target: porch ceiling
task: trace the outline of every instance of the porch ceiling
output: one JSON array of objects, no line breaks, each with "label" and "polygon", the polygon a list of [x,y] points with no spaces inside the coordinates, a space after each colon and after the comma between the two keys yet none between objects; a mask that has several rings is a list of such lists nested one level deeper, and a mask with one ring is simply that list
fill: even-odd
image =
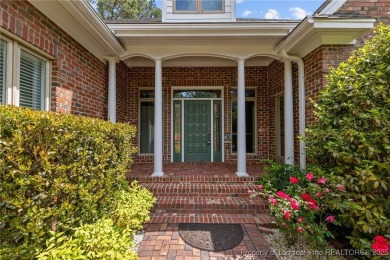
[{"label": "porch ceiling", "polygon": [[[237,66],[237,62],[233,60],[215,57],[205,56],[187,56],[185,57],[181,57],[165,60],[163,63],[163,67],[233,67]],[[128,58],[124,60],[125,64],[129,67],[154,67],[155,65],[154,61],[148,58],[138,56],[136,57]],[[249,58],[245,63],[246,66],[268,66],[275,58],[265,56]]]},{"label": "porch ceiling", "polygon": [[[288,35],[291,30],[297,25],[297,22],[291,22],[243,23],[198,24],[108,24],[108,26],[113,32],[117,38],[126,49],[126,53],[120,57],[130,66],[137,66],[136,64],[152,66],[152,63],[145,62],[132,58],[139,56],[151,59],[160,57],[164,59],[164,66],[196,66],[196,64],[206,66],[235,66],[234,60],[239,57],[242,58],[248,58],[254,56],[275,56],[275,46]],[[267,65],[274,58],[264,57],[256,60],[256,64]]]}]

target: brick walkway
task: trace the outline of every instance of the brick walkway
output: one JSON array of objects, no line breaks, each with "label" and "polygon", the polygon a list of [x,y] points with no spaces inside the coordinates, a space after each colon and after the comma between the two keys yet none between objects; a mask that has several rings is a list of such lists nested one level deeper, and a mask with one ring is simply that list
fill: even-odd
[{"label": "brick walkway", "polygon": [[217,260],[240,259],[277,259],[272,256],[265,257],[266,253],[271,251],[264,237],[264,233],[259,230],[255,224],[242,224],[244,232],[244,240],[237,246],[230,250],[222,252],[210,252],[194,248],[184,242],[179,235],[178,228],[178,224],[149,224],[145,225],[145,236],[139,247],[138,254],[140,260],[157,260],[161,259],[176,260],[186,259]]}]

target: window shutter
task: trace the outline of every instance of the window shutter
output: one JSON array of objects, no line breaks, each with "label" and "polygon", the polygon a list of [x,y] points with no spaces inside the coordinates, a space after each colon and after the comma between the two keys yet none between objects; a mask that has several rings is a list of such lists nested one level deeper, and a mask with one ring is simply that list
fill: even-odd
[{"label": "window shutter", "polygon": [[6,75],[7,67],[6,69],[7,62],[6,58],[7,50],[7,44],[4,40],[0,40],[0,103],[1,103],[5,104],[6,99],[5,95],[6,91]]},{"label": "window shutter", "polygon": [[46,62],[38,58],[23,50],[21,50],[20,71],[20,93],[19,106],[23,107],[27,107],[38,110],[44,110],[44,105],[45,87],[46,83],[45,66]]}]

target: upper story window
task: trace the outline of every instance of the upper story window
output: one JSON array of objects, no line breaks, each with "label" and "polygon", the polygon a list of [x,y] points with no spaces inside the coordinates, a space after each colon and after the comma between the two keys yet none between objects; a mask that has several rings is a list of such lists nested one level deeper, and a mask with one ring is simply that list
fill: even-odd
[{"label": "upper story window", "polygon": [[187,12],[191,13],[218,12],[222,12],[224,9],[224,0],[175,0],[175,12]]},{"label": "upper story window", "polygon": [[3,37],[0,37],[0,103],[5,104],[12,104],[16,106],[26,107],[38,110],[49,110],[50,101],[49,100],[50,95],[49,86],[49,77],[50,61],[38,54],[23,46],[17,41]]}]

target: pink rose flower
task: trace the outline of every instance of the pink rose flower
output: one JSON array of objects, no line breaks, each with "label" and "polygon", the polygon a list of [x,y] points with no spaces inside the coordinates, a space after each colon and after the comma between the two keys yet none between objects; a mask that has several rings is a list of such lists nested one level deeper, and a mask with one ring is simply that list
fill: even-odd
[{"label": "pink rose flower", "polygon": [[279,191],[275,194],[278,196],[287,200],[290,200],[291,198],[291,197],[282,191]]},{"label": "pink rose flower", "polygon": [[306,179],[310,181],[312,181],[315,177],[313,174],[309,173],[306,174]]},{"label": "pink rose flower", "polygon": [[297,231],[300,233],[304,231],[304,228],[302,227],[298,227]]},{"label": "pink rose flower", "polygon": [[301,223],[305,220],[304,219],[301,215],[298,220],[299,223]]},{"label": "pink rose flower", "polygon": [[272,205],[276,205],[278,201],[273,197],[271,197],[270,196],[269,201]]},{"label": "pink rose flower", "polygon": [[291,200],[290,203],[291,207],[295,210],[299,210],[300,207],[297,201],[293,200]]},{"label": "pink rose flower", "polygon": [[329,193],[330,191],[327,187],[325,190],[325,193]]},{"label": "pink rose flower", "polygon": [[291,215],[291,214],[288,210],[284,215],[285,219],[288,220],[290,219]]},{"label": "pink rose flower", "polygon": [[282,223],[282,226],[286,228],[287,226],[287,224],[286,223]]},{"label": "pink rose flower", "polygon": [[324,184],[322,185],[326,184],[326,178],[324,177],[320,177],[322,178],[318,179],[317,183],[320,184]]},{"label": "pink rose flower", "polygon": [[388,241],[387,241],[386,237],[379,235],[378,235],[374,237],[374,240],[379,243],[386,244],[387,244]]},{"label": "pink rose flower", "polygon": [[329,223],[333,223],[335,219],[335,216],[331,215],[327,217],[326,216],[325,221],[331,222]]},{"label": "pink rose flower", "polygon": [[262,185],[258,185],[257,188],[260,189],[264,189],[264,186]]},{"label": "pink rose flower", "polygon": [[289,178],[290,182],[290,183],[294,184],[298,184],[299,180],[295,177],[291,177]]},{"label": "pink rose flower", "polygon": [[247,193],[249,194],[253,194],[253,191],[252,190],[248,190]]},{"label": "pink rose flower", "polygon": [[345,191],[346,190],[345,186],[344,186],[340,184],[338,186],[337,184],[337,189],[341,191]]},{"label": "pink rose flower", "polygon": [[323,195],[320,193],[318,191],[315,195],[317,196],[315,197],[321,198]]},{"label": "pink rose flower", "polygon": [[390,252],[390,245],[387,240],[386,237],[379,235],[374,238],[375,242],[372,245],[372,249],[379,255],[388,255]]}]

